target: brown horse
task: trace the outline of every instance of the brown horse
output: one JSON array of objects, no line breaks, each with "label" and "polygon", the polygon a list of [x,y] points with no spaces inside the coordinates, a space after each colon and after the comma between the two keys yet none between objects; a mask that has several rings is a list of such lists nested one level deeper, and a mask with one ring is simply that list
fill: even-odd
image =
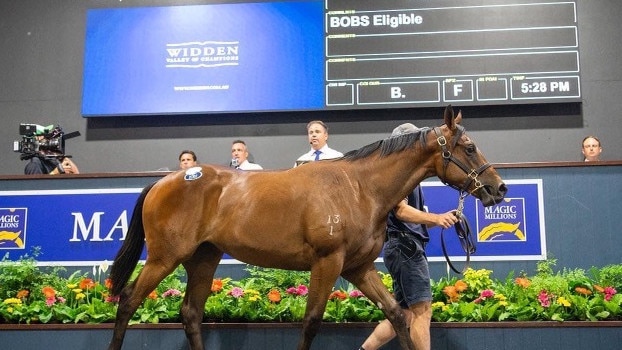
[{"label": "brown horse", "polygon": [[[144,189],[137,202],[125,241],[115,259],[111,274],[114,294],[120,297],[113,337],[109,349],[120,349],[129,320],[146,296],[181,263],[187,271],[187,289],[181,309],[181,316],[190,349],[203,349],[201,330],[204,305],[210,293],[212,279],[223,253],[253,265],[283,269],[311,271],[308,299],[298,349],[308,349],[320,326],[329,294],[340,275],[355,285],[384,312],[395,328],[402,349],[413,349],[402,310],[382,283],[374,264],[383,246],[388,212],[424,179],[434,176],[477,197],[487,206],[500,202],[505,195],[506,187],[494,169],[487,162],[460,125],[461,114],[455,115],[450,105],[445,111],[443,126],[382,140],[346,154],[343,158],[312,163],[282,171],[244,172],[218,166],[207,166],[173,173]],[[144,268],[135,281],[125,286],[140,257],[145,241],[147,249],[147,258]]]}]

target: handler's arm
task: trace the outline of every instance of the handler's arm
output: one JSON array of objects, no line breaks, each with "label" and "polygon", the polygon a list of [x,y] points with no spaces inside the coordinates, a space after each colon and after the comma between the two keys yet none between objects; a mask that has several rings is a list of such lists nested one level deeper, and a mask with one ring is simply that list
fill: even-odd
[{"label": "handler's arm", "polygon": [[419,210],[407,204],[407,200],[404,199],[394,208],[395,216],[402,221],[421,224],[431,227],[436,226],[440,226],[447,229],[458,221],[458,219],[453,211],[440,214],[430,213]]}]

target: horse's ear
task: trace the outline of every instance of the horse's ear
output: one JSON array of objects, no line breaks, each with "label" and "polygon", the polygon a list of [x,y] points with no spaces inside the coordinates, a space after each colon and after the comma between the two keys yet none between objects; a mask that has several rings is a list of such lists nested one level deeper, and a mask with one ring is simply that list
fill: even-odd
[{"label": "horse's ear", "polygon": [[457,115],[454,120],[455,124],[460,124],[462,120],[462,116],[461,111],[460,109]]},{"label": "horse's ear", "polygon": [[[446,125],[450,130],[454,130],[456,126],[455,123],[454,118],[455,120],[453,107],[450,105],[448,105],[445,110],[444,113],[444,121]],[[459,114],[460,119],[461,119],[461,115]]]}]

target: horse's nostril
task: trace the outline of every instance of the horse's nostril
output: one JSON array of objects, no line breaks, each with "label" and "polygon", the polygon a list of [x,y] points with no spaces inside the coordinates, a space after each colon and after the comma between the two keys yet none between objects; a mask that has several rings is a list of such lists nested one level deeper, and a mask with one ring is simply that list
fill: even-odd
[{"label": "horse's nostril", "polygon": [[498,191],[500,195],[501,193],[504,197],[507,192],[507,188],[505,184],[506,183],[501,183],[498,188]]}]

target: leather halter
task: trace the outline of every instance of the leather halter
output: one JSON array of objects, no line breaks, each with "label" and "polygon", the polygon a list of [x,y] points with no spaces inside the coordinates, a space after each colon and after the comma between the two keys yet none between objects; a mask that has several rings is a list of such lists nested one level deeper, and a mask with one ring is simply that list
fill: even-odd
[{"label": "leather halter", "polygon": [[[434,130],[437,138],[437,142],[441,148],[444,165],[443,166],[443,176],[439,177],[443,183],[461,192],[467,192],[471,194],[483,186],[477,177],[492,165],[488,162],[483,164],[477,169],[469,168],[456,158],[453,155],[447,147],[447,140],[441,132],[439,127],[435,127]],[[464,184],[460,187],[450,184],[446,180],[446,176],[447,168],[450,162],[452,162],[467,174],[467,179]],[[454,146],[461,135],[459,132],[454,138],[452,143]],[[472,182],[474,185],[474,189],[469,192],[468,189]]]},{"label": "leather halter", "polygon": [[[456,215],[459,219],[454,226],[457,235],[462,248],[466,254],[466,260],[465,265],[462,271],[456,269],[450,260],[447,252],[444,235],[444,229],[441,230],[441,244],[444,255],[449,267],[455,272],[459,274],[464,273],[469,266],[471,254],[475,253],[476,249],[475,244],[469,223],[465,215],[463,214],[464,202],[465,197],[470,194],[483,187],[483,184],[479,181],[478,176],[491,166],[489,162],[482,165],[477,169],[469,168],[453,156],[447,147],[447,140],[440,131],[440,128],[436,127],[434,129],[437,138],[437,142],[441,149],[443,160],[443,176],[439,177],[443,183],[459,191],[460,193],[458,207],[456,211]],[[451,161],[467,174],[467,179],[464,184],[460,187],[449,184],[446,180],[447,167]],[[456,144],[462,133],[458,133],[452,141],[452,145]],[[474,182],[474,189],[469,192],[467,188]]]}]

